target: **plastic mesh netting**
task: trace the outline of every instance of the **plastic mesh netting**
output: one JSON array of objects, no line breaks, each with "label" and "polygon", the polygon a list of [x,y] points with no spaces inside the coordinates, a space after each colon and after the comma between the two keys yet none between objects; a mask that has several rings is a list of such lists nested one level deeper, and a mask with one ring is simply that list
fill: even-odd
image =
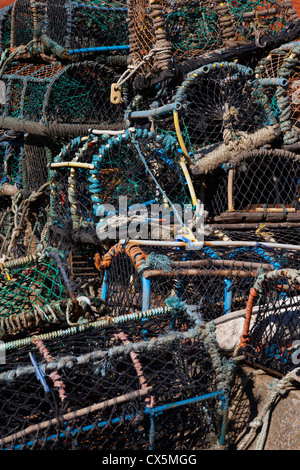
[{"label": "plastic mesh netting", "polygon": [[[16,450],[160,450],[164,452],[230,448],[239,412],[237,402],[245,390],[237,384],[245,364],[282,376],[294,370],[299,349],[300,222],[299,217],[299,51],[300,21],[289,0],[119,0],[17,0],[0,12],[0,448]],[[255,412],[251,396],[249,410]]]}]

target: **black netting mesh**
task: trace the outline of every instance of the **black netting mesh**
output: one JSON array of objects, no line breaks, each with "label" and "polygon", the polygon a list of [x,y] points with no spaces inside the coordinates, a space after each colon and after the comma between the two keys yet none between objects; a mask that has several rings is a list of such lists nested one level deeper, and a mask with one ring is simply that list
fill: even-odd
[{"label": "black netting mesh", "polygon": [[118,105],[110,103],[110,91],[111,83],[117,81],[118,73],[114,70],[92,61],[64,65],[58,62],[51,64],[25,64],[20,62],[9,64],[2,76],[7,91],[4,112],[5,117],[18,118],[36,122],[48,123],[53,121],[57,124],[76,124],[80,125],[89,124],[93,126],[100,124],[115,125],[123,120],[122,104]]},{"label": "black netting mesh", "polygon": [[[299,274],[300,266],[299,173],[299,20],[289,0],[198,1],[192,0],[119,0],[17,0],[0,12],[0,449],[91,450],[192,450],[228,447],[230,441],[226,434],[237,360],[283,376],[294,369],[299,349]],[[217,329],[225,319],[235,350],[219,349]],[[231,321],[245,317],[242,335],[230,329]],[[195,241],[200,217],[203,239]]]},{"label": "black netting mesh", "polygon": [[199,152],[197,159],[202,157],[222,143],[227,144],[229,140],[238,140],[245,133],[252,134],[268,124],[268,114],[257,94],[251,75],[252,71],[245,67],[241,67],[231,64],[216,64],[205,66],[195,72],[191,73],[189,78],[181,85],[181,89],[178,93],[184,109],[180,120],[181,131],[189,151]]}]

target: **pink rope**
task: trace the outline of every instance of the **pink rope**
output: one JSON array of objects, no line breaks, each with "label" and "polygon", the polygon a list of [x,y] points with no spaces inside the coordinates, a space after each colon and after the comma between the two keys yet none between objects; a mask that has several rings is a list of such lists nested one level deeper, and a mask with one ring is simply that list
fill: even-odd
[{"label": "pink rope", "polygon": [[[134,351],[131,351],[130,354],[133,364],[140,382],[141,388],[147,388],[148,386],[145,378],[143,372],[142,366],[137,355]],[[114,335],[114,336],[122,341],[125,345],[129,344],[128,336],[123,332],[118,333]],[[149,408],[153,408],[155,403],[155,399],[153,395],[152,395],[145,397],[145,401],[149,407]]]},{"label": "pink rope", "polygon": [[[67,398],[67,396],[65,392],[65,385],[61,378],[61,377],[57,371],[53,371],[49,376],[51,379],[53,383],[54,387],[58,389],[59,395],[62,402]],[[47,363],[54,361],[50,353],[40,338],[32,338],[32,341],[36,346],[37,347]]]}]

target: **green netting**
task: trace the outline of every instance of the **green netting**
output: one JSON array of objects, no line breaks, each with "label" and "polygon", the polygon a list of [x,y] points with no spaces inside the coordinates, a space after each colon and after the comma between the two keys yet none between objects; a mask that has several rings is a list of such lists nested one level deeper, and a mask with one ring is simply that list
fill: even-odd
[{"label": "green netting", "polygon": [[145,70],[156,69],[169,69],[168,61],[172,56],[178,61],[198,57],[205,53],[230,47],[253,43],[260,45],[265,37],[278,34],[292,22],[298,20],[297,15],[290,2],[274,1],[247,1],[238,2],[234,0],[226,2],[222,2],[218,0],[211,2],[205,0],[201,2],[186,0],[167,1],[154,1],[149,5],[145,2],[129,1],[128,6],[130,20],[129,29],[130,33],[131,59],[139,60],[151,52],[153,56],[150,61],[143,65]]},{"label": "green netting", "polygon": [[188,57],[201,53],[201,52],[220,48],[223,44],[218,21],[219,18],[217,8],[213,9],[210,3],[206,1],[199,2],[195,1],[188,2],[184,1],[171,2],[166,17],[166,26],[167,36],[173,47],[177,56]]}]

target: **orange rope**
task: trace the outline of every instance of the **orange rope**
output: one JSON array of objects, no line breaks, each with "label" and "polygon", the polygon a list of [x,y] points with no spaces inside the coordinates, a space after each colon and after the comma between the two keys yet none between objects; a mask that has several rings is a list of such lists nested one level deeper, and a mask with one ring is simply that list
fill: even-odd
[{"label": "orange rope", "polygon": [[113,258],[120,254],[125,252],[131,260],[134,266],[137,268],[142,264],[144,260],[148,258],[148,255],[141,250],[141,248],[134,244],[129,242],[125,247],[122,243],[118,243],[111,248],[104,256],[101,260],[100,254],[96,252],[95,256],[94,261],[96,269],[100,270],[109,268],[111,264]]},{"label": "orange rope", "polygon": [[249,331],[252,313],[253,308],[255,300],[258,295],[258,294],[254,288],[252,287],[250,290],[250,292],[246,308],[245,319],[244,323],[243,330],[240,340],[240,347],[243,348],[250,342]]}]

